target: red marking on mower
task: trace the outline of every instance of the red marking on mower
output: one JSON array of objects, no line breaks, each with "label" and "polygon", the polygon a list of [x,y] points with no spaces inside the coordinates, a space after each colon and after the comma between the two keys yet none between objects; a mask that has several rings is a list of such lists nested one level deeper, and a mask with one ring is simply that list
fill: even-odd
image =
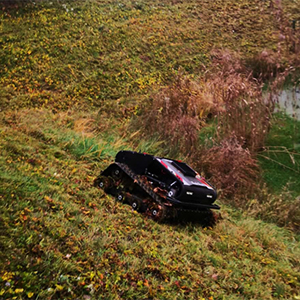
[{"label": "red marking on mower", "polygon": [[160,161],[160,162],[164,167],[168,169],[168,165],[166,164],[161,160]]},{"label": "red marking on mower", "polygon": [[183,179],[176,173],[175,172],[176,177],[182,182],[183,182]]},{"label": "red marking on mower", "polygon": [[209,187],[210,188],[212,187],[206,182],[204,178],[198,179],[200,178],[196,178],[199,182]]}]

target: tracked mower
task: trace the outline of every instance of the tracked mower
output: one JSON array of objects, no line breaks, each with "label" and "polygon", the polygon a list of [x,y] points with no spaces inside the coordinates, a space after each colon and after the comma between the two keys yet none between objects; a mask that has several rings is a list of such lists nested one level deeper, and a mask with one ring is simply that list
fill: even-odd
[{"label": "tracked mower", "polygon": [[175,218],[182,211],[200,214],[199,218],[205,218],[213,222],[214,220],[212,210],[220,209],[219,205],[213,204],[217,197],[217,193],[214,187],[194,170],[184,162],[167,158],[162,158],[147,154],[130,151],[121,151],[116,154],[115,162],[108,166],[94,181],[94,186],[102,189],[107,193],[115,196],[117,201],[129,204],[134,210],[144,213],[156,221],[161,221],[167,218]]}]

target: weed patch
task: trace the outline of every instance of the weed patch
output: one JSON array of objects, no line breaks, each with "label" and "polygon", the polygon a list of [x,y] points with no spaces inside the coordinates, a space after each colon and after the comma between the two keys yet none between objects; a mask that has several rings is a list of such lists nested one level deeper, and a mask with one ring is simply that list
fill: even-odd
[{"label": "weed patch", "polygon": [[247,201],[247,195],[253,194],[259,187],[259,169],[256,161],[252,156],[249,150],[242,147],[235,135],[227,139],[223,140],[219,146],[216,145],[209,149],[203,150],[199,153],[199,162],[198,169],[203,170],[204,174],[210,178],[218,188],[221,196],[227,199],[236,199],[232,201],[236,201],[235,205],[242,205],[242,201]]}]

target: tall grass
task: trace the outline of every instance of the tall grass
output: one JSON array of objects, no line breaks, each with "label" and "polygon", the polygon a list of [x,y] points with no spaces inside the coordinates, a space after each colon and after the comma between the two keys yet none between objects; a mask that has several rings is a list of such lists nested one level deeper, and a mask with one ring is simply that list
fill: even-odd
[{"label": "tall grass", "polygon": [[195,167],[203,172],[219,189],[219,197],[229,200],[230,198],[236,206],[241,206],[243,202],[247,201],[248,197],[258,191],[260,182],[259,168],[256,160],[248,149],[243,148],[243,146],[238,140],[235,134],[224,139],[219,144],[208,149],[203,147],[199,153],[199,159],[194,162]]},{"label": "tall grass", "polygon": [[284,186],[288,185],[295,197],[300,193],[300,153],[298,146],[300,139],[300,122],[282,114],[277,113],[273,118],[270,132],[268,136],[264,150],[259,153],[258,158],[263,170],[263,178],[268,184],[272,192],[278,194]]},{"label": "tall grass", "polygon": [[234,134],[242,146],[248,149],[253,153],[260,149],[264,144],[265,138],[269,130],[271,114],[274,108],[274,104],[272,98],[263,99],[262,90],[262,83],[253,77],[252,71],[248,71],[238,55],[227,51],[218,51],[213,51],[213,63],[211,72],[209,74],[208,84],[210,85],[212,94],[215,102],[219,104],[222,108],[218,114],[218,139],[220,140],[227,136]]},{"label": "tall grass", "polygon": [[138,121],[139,126],[141,126],[146,134],[150,135],[154,134],[165,140],[165,144],[169,145],[168,149],[186,154],[188,153],[187,148],[190,151],[196,147],[198,138],[198,132],[202,126],[202,121],[210,110],[210,106],[213,106],[213,103],[209,103],[209,100],[206,101],[200,88],[201,87],[194,82],[181,76],[178,76],[174,84],[169,87],[161,89],[161,91],[149,99],[149,100],[143,111],[141,116]]}]

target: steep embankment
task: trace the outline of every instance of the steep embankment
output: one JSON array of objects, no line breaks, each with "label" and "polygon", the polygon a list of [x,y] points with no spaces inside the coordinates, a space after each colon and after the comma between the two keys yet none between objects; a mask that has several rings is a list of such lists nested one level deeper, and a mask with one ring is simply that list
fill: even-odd
[{"label": "steep embankment", "polygon": [[[222,218],[214,228],[203,228],[198,224],[158,224],[134,212],[127,206],[121,205],[92,186],[93,178],[109,164],[118,150],[126,148],[139,149],[160,155],[165,153],[160,141],[137,139],[139,132],[128,133],[129,118],[138,112],[138,106],[149,93],[170,82],[181,68],[192,78],[204,72],[211,62],[210,52],[212,48],[227,48],[240,51],[246,64],[265,48],[272,52],[278,45],[279,21],[285,11],[293,13],[292,19],[299,13],[297,2],[283,1],[283,10],[274,6],[273,1],[240,1],[189,1],[154,1],[150,3],[126,1],[103,1],[71,2],[63,4],[41,3],[35,6],[3,9],[0,14],[0,65],[0,299],[183,299],[300,299],[300,253],[299,236],[285,229],[255,219],[222,203]],[[287,63],[283,52],[281,64]],[[284,48],[284,38],[279,44]]]},{"label": "steep embankment", "polygon": [[[274,298],[297,299],[300,279],[300,246],[297,236],[288,231],[249,217],[222,204],[222,219],[213,229],[203,228],[198,224],[158,224],[132,211],[129,206],[121,205],[91,185],[99,170],[108,164],[118,148],[132,147],[128,141],[120,138],[120,132],[115,131],[109,140],[103,135],[92,131],[101,119],[96,119],[97,115],[71,112],[56,114],[46,110],[25,110],[19,113],[7,114],[1,122],[0,194],[1,214],[0,280],[1,286],[1,297],[22,299],[26,298],[61,299],[72,298],[99,299],[269,299]],[[148,149],[155,151],[155,144]],[[78,128],[88,135],[77,132]]]},{"label": "steep embankment", "polygon": [[[1,107],[8,107],[12,108],[44,105],[59,109],[85,104],[89,106],[107,106],[109,112],[126,106],[127,110],[131,108],[155,87],[169,83],[180,69],[196,76],[206,71],[211,61],[211,49],[229,49],[238,51],[256,72],[260,72],[260,66],[256,56],[267,48],[270,62],[287,67],[290,47],[290,21],[300,17],[298,1],[282,1],[282,7],[274,4],[273,1],[230,1],[201,1],[201,5],[196,1],[167,1],[135,2],[130,1],[114,2],[109,1],[67,2],[58,6],[51,2],[14,10],[4,9],[1,13],[1,43],[3,47],[0,53],[1,69]],[[275,55],[280,47],[280,57]]]}]

